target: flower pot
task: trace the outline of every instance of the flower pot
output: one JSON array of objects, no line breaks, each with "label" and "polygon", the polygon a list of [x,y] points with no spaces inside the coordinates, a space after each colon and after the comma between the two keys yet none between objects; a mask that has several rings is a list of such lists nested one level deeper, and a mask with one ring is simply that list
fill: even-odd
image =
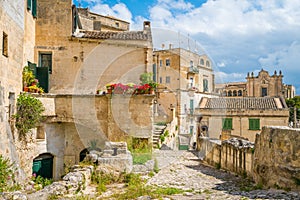
[{"label": "flower pot", "polygon": [[29,92],[29,88],[26,86],[23,88],[24,92]]}]

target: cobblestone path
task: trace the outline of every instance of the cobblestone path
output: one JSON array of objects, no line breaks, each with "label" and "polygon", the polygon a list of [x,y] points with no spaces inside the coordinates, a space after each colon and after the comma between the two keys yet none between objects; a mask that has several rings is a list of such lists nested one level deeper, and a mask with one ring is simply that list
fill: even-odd
[{"label": "cobblestone path", "polygon": [[192,152],[182,151],[157,151],[153,153],[158,161],[158,165],[161,170],[155,176],[148,180],[148,185],[155,185],[163,187],[173,187],[187,190],[189,191],[181,195],[175,195],[168,197],[171,199],[222,199],[237,199],[241,200],[252,199],[300,199],[300,194],[296,192],[288,192],[281,190],[276,190],[272,189],[268,190],[259,190],[255,188],[251,181],[244,179],[233,174],[204,165],[199,160]]}]

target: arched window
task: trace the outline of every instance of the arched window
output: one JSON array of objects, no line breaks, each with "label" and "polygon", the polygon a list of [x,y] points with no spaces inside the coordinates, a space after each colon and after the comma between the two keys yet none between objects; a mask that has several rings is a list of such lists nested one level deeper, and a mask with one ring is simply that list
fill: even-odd
[{"label": "arched window", "polygon": [[204,61],[201,57],[200,61],[200,65],[204,65]]},{"label": "arched window", "polygon": [[227,92],[225,91],[224,90],[222,96],[227,96]]},{"label": "arched window", "polygon": [[242,96],[242,90],[239,90],[238,92],[238,96]]},{"label": "arched window", "polygon": [[209,67],[210,67],[210,62],[208,61],[206,61],[206,66]]},{"label": "arched window", "polygon": [[228,91],[228,96],[232,96],[232,91],[230,91],[232,90]]},{"label": "arched window", "polygon": [[32,173],[35,174],[36,178],[38,176],[40,176],[44,178],[52,179],[53,177],[53,161],[54,157],[52,154],[48,153],[43,153],[45,154],[40,154],[38,157],[34,158],[32,168]]},{"label": "arched window", "polygon": [[233,92],[233,96],[237,96],[237,91],[235,89]]}]

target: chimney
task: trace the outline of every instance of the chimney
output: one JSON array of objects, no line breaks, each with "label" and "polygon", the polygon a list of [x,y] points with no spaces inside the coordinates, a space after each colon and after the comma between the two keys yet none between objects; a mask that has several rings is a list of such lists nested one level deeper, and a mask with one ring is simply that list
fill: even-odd
[{"label": "chimney", "polygon": [[150,21],[144,21],[144,30],[149,29],[150,29]]}]

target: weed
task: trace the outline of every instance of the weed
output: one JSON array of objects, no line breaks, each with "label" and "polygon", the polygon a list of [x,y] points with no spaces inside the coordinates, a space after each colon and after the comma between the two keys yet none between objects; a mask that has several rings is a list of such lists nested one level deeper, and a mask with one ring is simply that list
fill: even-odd
[{"label": "weed", "polygon": [[203,193],[208,194],[212,194],[212,192],[210,190],[206,189],[203,191]]},{"label": "weed", "polygon": [[221,164],[220,163],[216,163],[215,166],[216,169],[221,169]]},{"label": "weed", "polygon": [[59,199],[59,196],[56,194],[52,194],[48,196],[47,199],[48,200],[55,200]]},{"label": "weed", "polygon": [[3,156],[1,154],[0,157],[0,192],[6,191],[10,191],[14,189],[17,185],[15,183],[15,179],[14,174],[15,169],[13,167],[13,163],[11,163],[9,159],[1,157]]},{"label": "weed", "polygon": [[154,164],[154,172],[157,173],[159,172],[159,168],[157,159],[155,157]]},{"label": "weed", "polygon": [[156,174],[152,171],[150,171],[148,174],[149,177],[152,177]]}]

